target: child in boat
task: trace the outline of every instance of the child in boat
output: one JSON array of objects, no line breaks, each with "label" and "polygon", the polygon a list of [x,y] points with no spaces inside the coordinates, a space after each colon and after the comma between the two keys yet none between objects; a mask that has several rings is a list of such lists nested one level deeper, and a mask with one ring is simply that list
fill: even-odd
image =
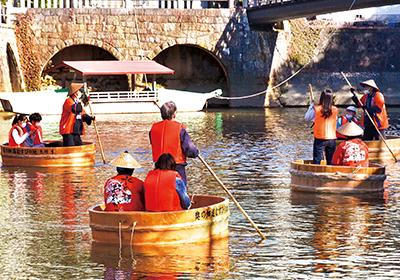
[{"label": "child in boat", "polygon": [[25,147],[24,143],[27,139],[27,138],[35,133],[34,129],[28,132],[26,128],[27,124],[27,115],[23,114],[20,114],[15,116],[12,123],[12,127],[9,132],[9,140],[8,145],[12,147]]},{"label": "child in boat", "polygon": [[[358,125],[359,125],[359,121],[356,117],[356,115],[357,109],[353,106],[348,106],[346,109],[346,114],[339,117],[338,116],[336,129],[345,124],[348,122],[352,122],[353,121]],[[336,137],[339,139],[345,139],[346,137],[337,132],[336,133]]]},{"label": "child in boat", "polygon": [[336,150],[333,156],[332,163],[333,165],[348,166],[354,166],[369,167],[369,157],[368,153],[369,151],[367,146],[360,138],[363,133],[363,129],[353,122],[348,122],[342,126],[337,129],[338,132],[346,137],[346,140],[339,145]]},{"label": "child in boat", "polygon": [[333,154],[335,150],[336,144],[335,142],[336,138],[336,126],[338,110],[333,101],[333,94],[331,90],[327,89],[321,93],[319,105],[315,105],[315,101],[311,103],[309,108],[305,115],[305,120],[314,122],[313,131],[314,136],[313,153],[313,164],[320,164],[324,150],[325,150],[326,154],[326,160],[328,165],[332,164],[331,163]]},{"label": "child in boat", "polygon": [[34,131],[34,133],[29,137],[27,139],[24,143],[26,147],[45,147],[45,145],[43,141],[43,135],[42,128],[40,124],[40,123],[42,119],[41,115],[38,113],[34,113],[29,116],[29,120],[26,127],[27,131]]},{"label": "child in boat", "polygon": [[176,164],[173,156],[168,153],[163,153],[158,159],[155,165],[155,170],[150,171],[147,176],[144,183],[145,191],[145,201],[146,211],[153,211],[157,212],[166,211],[176,211],[189,209],[191,204],[190,199],[187,193],[187,188],[176,169]]},{"label": "child in boat", "polygon": [[135,168],[139,168],[140,164],[135,159],[135,158],[126,151],[124,153],[113,160],[110,164],[116,166],[118,174],[107,181],[104,188],[105,211],[145,211],[144,202],[144,186],[143,181],[131,176]]}]

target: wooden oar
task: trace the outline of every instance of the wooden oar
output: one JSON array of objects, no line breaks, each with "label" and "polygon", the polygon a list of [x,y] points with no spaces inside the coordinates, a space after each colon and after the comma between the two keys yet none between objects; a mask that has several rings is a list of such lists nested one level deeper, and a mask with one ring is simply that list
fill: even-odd
[{"label": "wooden oar", "polygon": [[314,102],[314,96],[312,88],[312,86],[313,85],[309,84],[310,98],[310,103]]},{"label": "wooden oar", "polygon": [[[104,152],[101,141],[96,122],[96,119],[94,119],[93,122],[97,136],[97,137],[99,144],[101,154],[102,158],[104,164],[106,164],[106,162]],[[86,93],[88,97],[90,97],[88,91],[86,81],[84,84],[85,91],[85,95]],[[90,111],[91,116],[93,116],[92,109],[90,104],[90,100],[89,98],[88,104]]]},{"label": "wooden oar", "polygon": [[[264,240],[267,238],[263,235],[263,234],[248,215],[247,214],[227,188],[226,188],[222,182],[213,171],[200,154],[199,153],[198,157],[200,160],[217,181],[219,184],[229,196],[235,204],[239,209],[252,225]],[[154,101],[155,104],[160,110],[161,108],[156,101]]]},{"label": "wooden oar", "polygon": [[[394,158],[397,163],[398,159],[397,158],[391,149],[381,133],[369,113],[367,109],[364,110],[369,119],[374,126],[376,130],[380,136],[380,137],[383,141]],[[341,73],[349,86],[352,87],[351,83],[349,81],[343,72],[341,72]],[[361,106],[365,106],[364,105],[355,93],[352,94],[357,98],[357,100]]]}]

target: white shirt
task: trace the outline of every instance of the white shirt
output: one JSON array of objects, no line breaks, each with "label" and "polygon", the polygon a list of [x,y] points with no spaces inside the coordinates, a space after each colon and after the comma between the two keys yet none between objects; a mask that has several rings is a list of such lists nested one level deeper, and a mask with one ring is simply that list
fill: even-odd
[{"label": "white shirt", "polygon": [[24,133],[20,138],[18,130],[15,128],[12,132],[12,136],[14,139],[14,140],[18,145],[21,144],[28,138],[29,134],[28,133]]},{"label": "white shirt", "polygon": [[314,105],[315,107],[315,102],[311,102],[311,103],[305,115],[305,120],[310,121],[315,121],[315,112]]}]

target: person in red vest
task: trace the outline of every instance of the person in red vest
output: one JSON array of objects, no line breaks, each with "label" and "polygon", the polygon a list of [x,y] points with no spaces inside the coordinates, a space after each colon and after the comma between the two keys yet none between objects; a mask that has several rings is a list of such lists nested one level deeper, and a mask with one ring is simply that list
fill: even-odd
[{"label": "person in red vest", "polygon": [[78,146],[83,145],[80,135],[84,135],[85,131],[83,121],[90,125],[95,118],[87,114],[83,108],[83,104],[80,99],[82,98],[83,84],[75,83],[71,83],[69,88],[68,97],[63,105],[63,109],[61,118],[60,123],[60,127],[59,131],[63,138],[63,146]]},{"label": "person in red vest", "polygon": [[313,164],[320,164],[325,149],[326,155],[326,160],[328,165],[332,164],[331,163],[333,154],[335,150],[336,144],[335,142],[336,138],[336,123],[337,119],[338,111],[337,107],[333,105],[333,94],[331,90],[327,89],[321,93],[319,103],[318,105],[315,105],[315,102],[311,102],[309,109],[306,113],[305,118],[308,121],[314,121],[313,132],[314,136],[313,155]]},{"label": "person in red vest", "polygon": [[45,147],[45,145],[43,141],[43,132],[40,123],[42,119],[41,115],[38,113],[34,113],[29,116],[29,119],[26,128],[28,132],[32,130],[36,131],[29,137],[27,139],[24,144],[28,147]]},{"label": "person in red vest", "polygon": [[[348,122],[352,122],[353,121],[358,125],[359,125],[359,121],[356,117],[356,115],[357,109],[353,106],[348,106],[346,109],[346,114],[339,117],[338,117],[337,121],[337,125],[336,129],[345,124]],[[344,139],[347,138],[336,131],[336,137],[339,139]]]},{"label": "person in red vest", "polygon": [[107,180],[104,187],[104,191],[105,211],[145,211],[144,202],[144,185],[143,181],[132,176],[134,169],[142,167],[135,159],[135,158],[126,151],[121,155],[114,159],[110,164],[115,166],[119,174]]},{"label": "person in red vest", "polygon": [[23,147],[25,146],[24,142],[29,138],[29,136],[33,135],[36,131],[32,130],[28,132],[26,128],[27,122],[27,115],[23,114],[19,114],[14,117],[12,124],[12,126],[9,132],[9,140],[8,145],[12,147]]},{"label": "person in red vest", "polygon": [[163,121],[153,124],[149,134],[152,148],[153,162],[156,163],[158,159],[162,154],[167,153],[171,154],[173,156],[176,163],[176,170],[180,175],[186,186],[187,184],[187,180],[185,170],[186,164],[186,157],[195,158],[199,155],[199,151],[190,138],[186,130],[185,125],[177,121],[176,120],[177,109],[174,102],[171,101],[164,104],[161,108],[161,114]]},{"label": "person in red vest", "polygon": [[333,165],[348,166],[354,166],[369,167],[369,151],[368,146],[359,138],[364,132],[362,128],[353,122],[349,122],[344,125],[338,128],[337,130],[340,134],[345,136],[346,140],[339,144],[333,156],[332,163]]},{"label": "person in red vest", "polygon": [[156,169],[149,172],[144,182],[145,194],[145,205],[146,211],[153,211],[157,212],[164,211],[176,211],[189,209],[191,203],[188,195],[186,186],[177,171],[175,171],[176,166],[174,158],[171,154],[165,153],[159,157],[155,165]]},{"label": "person in red vest", "polygon": [[[358,103],[358,99],[355,95],[355,88],[353,87],[350,89],[354,96],[353,95],[352,99],[355,103],[357,107],[362,107],[364,111],[361,122],[361,126],[364,130],[363,140],[382,140],[376,128],[379,130],[384,139],[386,139],[386,130],[389,126],[389,123],[383,94],[380,92],[374,80],[371,79],[360,83],[360,85],[364,87],[364,94],[360,101],[362,104]],[[366,113],[367,110],[373,120],[374,124],[370,120]]]}]

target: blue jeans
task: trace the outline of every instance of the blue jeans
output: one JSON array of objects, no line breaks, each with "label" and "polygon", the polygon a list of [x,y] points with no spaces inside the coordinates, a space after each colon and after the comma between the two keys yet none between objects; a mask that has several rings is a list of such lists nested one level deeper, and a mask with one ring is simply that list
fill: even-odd
[{"label": "blue jeans", "polygon": [[327,165],[331,165],[333,155],[336,148],[336,144],[334,139],[330,140],[320,139],[314,138],[313,153],[313,164],[320,164],[320,163],[322,159],[324,149],[326,153],[326,157]]}]

